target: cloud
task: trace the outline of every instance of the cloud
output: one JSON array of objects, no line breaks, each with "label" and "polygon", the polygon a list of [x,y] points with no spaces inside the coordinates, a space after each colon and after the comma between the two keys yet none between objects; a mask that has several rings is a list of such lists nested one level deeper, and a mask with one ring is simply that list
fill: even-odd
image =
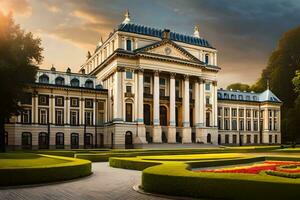
[{"label": "cloud", "polygon": [[28,17],[29,16],[31,15],[32,11],[32,10],[31,6],[27,0],[4,0],[0,1],[0,10],[5,13],[14,12],[12,13]]}]

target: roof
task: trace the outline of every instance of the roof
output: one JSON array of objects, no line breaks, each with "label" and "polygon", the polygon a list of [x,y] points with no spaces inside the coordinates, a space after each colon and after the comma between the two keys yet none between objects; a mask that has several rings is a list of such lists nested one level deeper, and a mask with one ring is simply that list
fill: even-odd
[{"label": "roof", "polygon": [[218,92],[218,100],[230,100],[243,101],[262,102],[268,102],[281,103],[281,100],[268,89],[265,91],[261,93],[248,92],[244,92],[237,90],[236,91],[232,90],[227,90],[219,89]]},{"label": "roof", "polygon": [[[162,38],[163,36],[163,30],[142,25],[135,24],[131,23],[123,24],[123,23],[118,26],[117,30],[127,32],[141,34],[155,37]],[[187,35],[176,33],[174,32],[170,32],[170,39],[174,41],[181,42],[193,45],[205,47],[214,49],[215,48],[211,46],[208,41],[202,38],[199,38]]]}]

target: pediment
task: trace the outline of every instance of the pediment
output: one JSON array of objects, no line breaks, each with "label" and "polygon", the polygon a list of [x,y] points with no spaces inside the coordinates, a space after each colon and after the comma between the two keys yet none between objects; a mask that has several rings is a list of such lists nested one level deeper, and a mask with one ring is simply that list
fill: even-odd
[{"label": "pediment", "polygon": [[142,48],[137,50],[137,52],[142,53],[148,53],[153,55],[164,56],[166,57],[179,59],[183,60],[201,62],[197,58],[192,55],[187,51],[175,43],[169,40],[163,40],[161,41],[148,46]]}]

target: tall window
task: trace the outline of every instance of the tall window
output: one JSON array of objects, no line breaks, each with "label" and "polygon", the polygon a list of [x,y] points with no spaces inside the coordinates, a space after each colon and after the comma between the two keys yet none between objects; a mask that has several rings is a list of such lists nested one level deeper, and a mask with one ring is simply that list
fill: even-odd
[{"label": "tall window", "polygon": [[23,132],[22,135],[22,148],[25,149],[30,149],[32,145],[32,134],[29,132]]},{"label": "tall window", "polygon": [[247,123],[247,130],[250,131],[251,131],[251,121],[248,120]]},{"label": "tall window", "polygon": [[43,132],[42,132],[40,133],[39,134],[39,148],[41,149],[45,149],[49,147],[49,138],[47,133]]},{"label": "tall window", "polygon": [[238,109],[234,108],[232,110],[232,117],[236,117],[237,115],[237,110]]},{"label": "tall window", "polygon": [[179,98],[180,96],[180,80],[177,80],[176,78],[175,83],[175,92],[176,98]]},{"label": "tall window", "polygon": [[22,123],[26,124],[30,124],[31,122],[31,110],[27,109],[25,110],[23,110],[21,117]]},{"label": "tall window", "polygon": [[254,131],[258,131],[258,121],[255,120],[254,123]]},{"label": "tall window", "polygon": [[49,95],[39,95],[38,97],[39,105],[49,105]]},{"label": "tall window", "polygon": [[211,84],[209,83],[207,83],[205,84],[205,88],[208,92],[210,89]]},{"label": "tall window", "polygon": [[226,119],[224,121],[225,124],[224,125],[225,127],[224,128],[225,130],[229,130],[229,121],[230,120]]},{"label": "tall window", "polygon": [[210,127],[210,113],[208,112],[206,112],[206,127]]},{"label": "tall window", "polygon": [[150,94],[151,92],[151,77],[147,75],[147,77],[145,74],[144,79],[144,93],[146,94]]},{"label": "tall window", "polygon": [[55,106],[60,106],[60,107],[64,106],[64,97],[62,96],[56,96],[55,99]]},{"label": "tall window", "polygon": [[77,78],[73,78],[70,83],[71,83],[71,86],[74,87],[79,87],[80,85],[80,83],[78,79]]},{"label": "tall window", "polygon": [[78,115],[79,111],[77,110],[71,110],[70,113],[70,124],[73,125],[78,125],[79,123],[79,113]]},{"label": "tall window", "polygon": [[98,124],[104,124],[105,120],[105,114],[104,116],[105,110],[105,102],[103,101],[99,101],[98,104]]},{"label": "tall window", "polygon": [[232,130],[237,130],[237,123],[236,119],[233,119],[232,122]]},{"label": "tall window", "polygon": [[71,133],[71,147],[72,149],[76,149],[79,148],[79,134],[77,133]]},{"label": "tall window", "polygon": [[85,108],[93,108],[93,99],[85,99]]},{"label": "tall window", "polygon": [[55,112],[55,124],[58,125],[63,125],[64,123],[64,117],[63,112],[65,112],[61,109],[56,109]]},{"label": "tall window", "polygon": [[130,70],[126,70],[126,79],[128,80],[132,80],[133,78],[133,72]]},{"label": "tall window", "polygon": [[93,135],[90,133],[86,133],[85,135],[84,142],[85,148],[92,148],[93,142]]},{"label": "tall window", "polygon": [[56,148],[60,148],[58,149],[64,148],[64,133],[58,132],[60,133],[56,133]]},{"label": "tall window", "polygon": [[145,125],[150,125],[151,123],[151,116],[150,105],[148,104],[144,104],[144,121]]},{"label": "tall window", "polygon": [[205,63],[208,64],[209,64],[209,55],[207,54],[205,54]]},{"label": "tall window", "polygon": [[130,103],[126,103],[126,122],[132,122],[132,104]]},{"label": "tall window", "polygon": [[132,41],[129,39],[127,39],[126,42],[126,50],[131,51],[132,49]]},{"label": "tall window", "polygon": [[167,122],[167,108],[164,106],[160,106],[160,125],[163,126],[167,126],[168,125]]},{"label": "tall window", "polygon": [[166,96],[166,79],[164,78],[159,78],[160,91],[159,89],[160,93],[160,96]]},{"label": "tall window", "polygon": [[71,97],[70,100],[70,106],[73,107],[79,107],[79,98],[77,98]]},{"label": "tall window", "polygon": [[206,96],[206,105],[209,105],[210,103],[210,97],[208,96]]},{"label": "tall window", "polygon": [[88,127],[89,126],[93,125],[93,111],[85,111],[85,123]]},{"label": "tall window", "polygon": [[189,84],[189,99],[192,99],[193,97],[193,86],[191,82]]},{"label": "tall window", "polygon": [[48,122],[48,110],[46,109],[39,109],[39,124],[47,124]]},{"label": "tall window", "polygon": [[245,121],[241,120],[240,121],[239,129],[243,131],[244,129],[244,122]]},{"label": "tall window", "polygon": [[64,85],[65,83],[65,81],[63,77],[57,77],[55,80],[55,84],[58,85]]},{"label": "tall window", "polygon": [[132,86],[130,85],[126,85],[126,93],[132,93]]}]

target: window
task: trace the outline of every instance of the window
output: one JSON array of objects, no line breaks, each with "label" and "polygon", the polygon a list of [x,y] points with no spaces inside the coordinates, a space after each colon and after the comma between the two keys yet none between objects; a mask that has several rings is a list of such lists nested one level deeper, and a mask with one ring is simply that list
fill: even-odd
[{"label": "window", "polygon": [[234,108],[232,110],[232,117],[236,117],[237,115],[237,110],[238,109]]},{"label": "window", "polygon": [[126,85],[126,93],[132,93],[132,86],[130,85]]},{"label": "window", "polygon": [[93,88],[94,86],[94,84],[92,80],[87,80],[85,83],[85,87],[88,88]]},{"label": "window", "polygon": [[30,149],[32,145],[32,134],[29,132],[23,132],[22,135],[22,149]]},{"label": "window", "polygon": [[49,137],[47,133],[43,132],[42,132],[40,133],[39,134],[39,141],[38,139],[39,143],[39,149],[47,149],[49,146]]},{"label": "window", "polygon": [[229,108],[224,108],[224,116],[227,116],[225,117],[229,116]]},{"label": "window", "polygon": [[232,94],[231,97],[232,100],[236,100],[236,95]]},{"label": "window", "polygon": [[232,142],[233,144],[237,144],[237,135],[233,135],[232,138]]},{"label": "window", "polygon": [[80,85],[80,83],[78,79],[77,78],[73,78],[70,83],[72,87],[79,87]]},{"label": "window", "polygon": [[131,51],[132,49],[132,41],[129,39],[127,39],[126,42],[126,50]]},{"label": "window", "polygon": [[79,111],[77,110],[71,110],[70,113],[70,124],[73,125],[79,125],[79,113],[78,115]]},{"label": "window", "polygon": [[105,110],[105,101],[99,101],[98,104],[98,124],[104,124],[105,120],[105,114],[104,116]]},{"label": "window", "polygon": [[244,117],[244,110],[243,109],[239,109],[239,117]]},{"label": "window", "polygon": [[71,97],[70,100],[71,107],[79,107],[79,98],[77,98]]},{"label": "window", "polygon": [[159,78],[159,83],[160,87],[159,85],[160,89],[159,92],[160,90],[160,96],[166,96],[166,79],[164,78]]},{"label": "window", "polygon": [[227,133],[225,136],[225,144],[229,144],[229,135]]},{"label": "window", "polygon": [[253,125],[254,125],[253,129],[254,127],[254,131],[258,131],[258,121],[255,120]]},{"label": "window", "polygon": [[205,86],[205,90],[209,91],[210,90],[210,86],[211,84],[210,83],[206,83]]},{"label": "window", "polygon": [[247,131],[251,131],[251,121],[249,119],[247,122]]},{"label": "window", "polygon": [[243,100],[243,95],[239,95],[238,98],[239,100]]},{"label": "window", "polygon": [[85,123],[88,127],[89,126],[93,125],[93,112],[91,111],[85,111]]},{"label": "window", "polygon": [[126,103],[126,122],[132,122],[132,104],[130,103]]},{"label": "window", "polygon": [[151,77],[149,76],[144,76],[144,93],[146,94],[150,94],[151,92]]},{"label": "window", "polygon": [[254,110],[253,112],[254,118],[258,118],[258,110]]},{"label": "window", "polygon": [[242,120],[240,120],[240,124],[239,128],[240,130],[244,130],[244,121]]},{"label": "window", "polygon": [[247,117],[251,117],[251,110],[249,109],[246,110],[246,115]]},{"label": "window", "polygon": [[229,121],[230,120],[226,119],[224,121],[224,128],[225,130],[229,130]]},{"label": "window", "polygon": [[144,121],[145,125],[150,125],[151,123],[151,114],[150,105],[148,104],[144,104]]},{"label": "window", "polygon": [[257,144],[258,144],[258,135],[254,135],[254,143]]},{"label": "window", "polygon": [[79,148],[79,134],[77,133],[71,133],[71,149],[75,149]]},{"label": "window", "polygon": [[164,106],[160,106],[160,125],[163,126],[167,126],[168,125],[167,122],[168,124],[167,119],[167,108]]},{"label": "window", "polygon": [[150,85],[151,81],[151,77],[149,76],[144,76],[144,83],[149,83]]},{"label": "window", "polygon": [[211,143],[211,134],[209,132],[207,135],[207,143]]},{"label": "window", "polygon": [[48,84],[49,82],[49,77],[45,74],[44,74],[40,76],[39,79],[39,83],[41,83]]},{"label": "window", "polygon": [[57,77],[55,80],[55,84],[58,85],[64,85],[65,83],[65,81],[63,77]]},{"label": "window", "polygon": [[177,98],[180,97],[180,80],[175,80],[175,94]]},{"label": "window", "polygon": [[248,101],[250,101],[250,96],[248,94],[246,97],[247,102]]},{"label": "window", "polygon": [[269,130],[272,130],[272,119],[269,119]]},{"label": "window", "polygon": [[31,110],[27,109],[29,110],[23,110],[21,117],[22,123],[25,124],[30,124],[31,122]]},{"label": "window", "polygon": [[60,133],[56,133],[56,147],[57,149],[61,149],[64,148],[64,133],[58,132]]},{"label": "window", "polygon": [[126,79],[128,80],[132,80],[133,78],[133,72],[130,70],[126,70]]},{"label": "window", "polygon": [[64,119],[63,110],[61,109],[56,109],[55,112],[55,124],[58,125],[63,125],[64,123]]},{"label": "window", "polygon": [[232,130],[237,130],[237,120],[233,119],[235,120],[232,120]]},{"label": "window", "polygon": [[39,109],[39,124],[47,124],[48,122],[48,110],[46,109]]},{"label": "window", "polygon": [[84,141],[85,147],[86,148],[91,148],[93,144],[93,135],[91,133],[87,133],[86,132]]},{"label": "window", "polygon": [[189,84],[189,99],[192,99],[193,97],[193,86],[191,82]]},{"label": "window", "polygon": [[85,108],[93,108],[93,99],[85,99]]},{"label": "window", "polygon": [[257,96],[253,96],[253,101],[257,101]]},{"label": "window", "polygon": [[209,55],[207,54],[205,54],[205,64],[209,64]]},{"label": "window", "polygon": [[60,106],[61,107],[62,106],[63,108],[64,104],[64,97],[60,96],[56,96],[55,99],[55,106]]},{"label": "window", "polygon": [[229,99],[229,94],[225,93],[224,94],[224,99]]},{"label": "window", "polygon": [[218,116],[221,116],[222,108],[223,107],[218,107],[218,112],[217,110]]},{"label": "window", "polygon": [[247,135],[247,143],[250,144],[251,142],[251,135]]},{"label": "window", "polygon": [[269,144],[272,144],[272,135],[269,135]]},{"label": "window", "polygon": [[39,95],[39,97],[38,95],[39,105],[49,105],[49,95]]},{"label": "window", "polygon": [[206,96],[206,105],[209,105],[210,103],[210,97],[208,96]]}]

